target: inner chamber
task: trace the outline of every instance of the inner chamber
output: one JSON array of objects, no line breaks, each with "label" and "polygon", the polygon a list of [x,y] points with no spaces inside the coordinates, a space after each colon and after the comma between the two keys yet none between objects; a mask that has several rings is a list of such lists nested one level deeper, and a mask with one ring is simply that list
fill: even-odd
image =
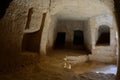
[{"label": "inner chamber", "polygon": [[80,54],[80,52],[82,53],[81,51],[84,51],[88,53],[84,53],[85,54],[89,54],[88,51],[89,52],[87,48],[85,43],[87,40],[85,38],[86,34],[85,36],[85,31],[84,29],[86,29],[83,27],[87,27],[86,22],[88,21],[82,20],[58,20],[55,28],[55,32],[54,47],[54,51],[55,49],[60,50],[64,50],[75,51],[79,51]]}]

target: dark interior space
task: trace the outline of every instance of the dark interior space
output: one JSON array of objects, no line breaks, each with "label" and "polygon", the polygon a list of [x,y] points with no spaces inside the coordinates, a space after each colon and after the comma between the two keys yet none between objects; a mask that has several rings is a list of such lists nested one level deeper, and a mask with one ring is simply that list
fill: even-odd
[{"label": "dark interior space", "polygon": [[84,35],[83,31],[79,30],[75,30],[73,36],[73,48],[76,50],[85,50],[86,52],[86,50],[84,42]]},{"label": "dark interior space", "polygon": [[58,32],[57,35],[55,42],[55,48],[64,48],[65,44],[66,33],[64,32]]},{"label": "dark interior space", "polygon": [[98,29],[98,34],[99,36],[96,44],[97,46],[102,45],[110,45],[110,28],[107,26],[100,26],[99,31]]},{"label": "dark interior space", "polygon": [[74,36],[73,43],[75,45],[84,45],[84,40],[83,31],[79,30],[75,30],[74,32]]},{"label": "dark interior space", "polygon": [[11,2],[13,0],[0,0],[0,20],[5,14],[6,10]]},{"label": "dark interior space", "polygon": [[110,45],[110,33],[109,33],[105,32],[107,33],[102,33],[99,38],[97,42],[97,45]]},{"label": "dark interior space", "polygon": [[40,44],[40,38],[39,34],[40,34],[38,30],[37,32],[26,34],[24,34],[23,38],[22,47],[22,51],[24,52],[28,51],[26,52],[39,52]]}]

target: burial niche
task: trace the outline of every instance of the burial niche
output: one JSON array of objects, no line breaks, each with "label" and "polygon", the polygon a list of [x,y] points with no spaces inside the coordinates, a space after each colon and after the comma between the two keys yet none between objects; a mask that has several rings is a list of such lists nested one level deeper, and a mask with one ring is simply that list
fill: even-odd
[{"label": "burial niche", "polygon": [[58,32],[57,35],[55,42],[55,47],[58,48],[63,48],[65,46],[65,42],[66,34],[65,32]]},{"label": "burial niche", "polygon": [[98,32],[98,39],[96,44],[97,46],[102,45],[106,45],[104,46],[110,45],[110,27],[106,25],[103,25],[99,27]]}]

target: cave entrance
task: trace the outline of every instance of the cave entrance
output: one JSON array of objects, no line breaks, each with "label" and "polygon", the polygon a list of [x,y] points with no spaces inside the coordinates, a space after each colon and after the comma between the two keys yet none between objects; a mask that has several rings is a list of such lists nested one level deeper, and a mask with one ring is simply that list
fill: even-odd
[{"label": "cave entrance", "polygon": [[98,39],[96,44],[97,46],[102,45],[106,45],[104,46],[110,45],[110,27],[105,25],[101,26],[100,26],[98,30]]},{"label": "cave entrance", "polygon": [[57,35],[55,42],[55,48],[64,48],[65,44],[66,33],[64,32],[58,32]]}]

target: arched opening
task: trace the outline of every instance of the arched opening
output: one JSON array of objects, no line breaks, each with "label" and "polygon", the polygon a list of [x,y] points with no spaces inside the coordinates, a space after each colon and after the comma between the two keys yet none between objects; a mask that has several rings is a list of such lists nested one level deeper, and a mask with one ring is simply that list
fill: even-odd
[{"label": "arched opening", "polygon": [[105,25],[103,25],[99,27],[98,30],[98,38],[96,44],[97,46],[101,45],[105,45],[104,46],[110,45],[110,27]]}]

